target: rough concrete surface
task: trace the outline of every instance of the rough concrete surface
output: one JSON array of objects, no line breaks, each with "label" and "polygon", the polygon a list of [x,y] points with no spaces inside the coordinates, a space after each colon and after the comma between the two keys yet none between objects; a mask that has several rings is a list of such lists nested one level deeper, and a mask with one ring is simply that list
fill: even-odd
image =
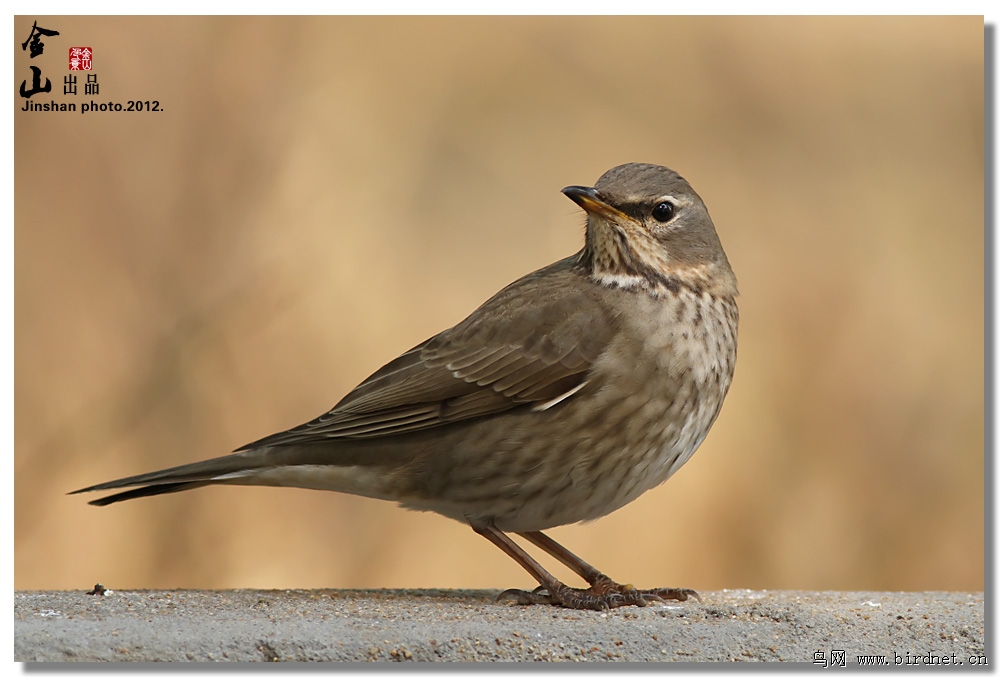
[{"label": "rough concrete surface", "polygon": [[984,594],[947,593],[817,592],[729,590],[702,593],[702,601],[617,609],[604,613],[494,602],[497,590],[228,590],[116,591],[103,597],[80,591],[15,592],[15,660],[20,661],[764,661],[813,662],[820,650],[825,658],[857,666],[860,656],[884,656],[887,663],[979,663],[984,655]]}]

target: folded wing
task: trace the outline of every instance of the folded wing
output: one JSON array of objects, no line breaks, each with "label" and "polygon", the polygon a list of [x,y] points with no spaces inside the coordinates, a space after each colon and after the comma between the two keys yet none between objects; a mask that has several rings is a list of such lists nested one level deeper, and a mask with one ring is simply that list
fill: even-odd
[{"label": "folded wing", "polygon": [[578,274],[565,260],[515,282],[486,302],[463,322],[404,353],[361,383],[329,412],[305,424],[246,445],[237,451],[272,446],[318,443],[333,439],[367,438],[400,434],[495,414],[523,406],[546,407],[581,390],[591,368],[612,338],[615,320],[602,304],[586,296],[599,293],[588,285],[565,284],[569,277]]}]

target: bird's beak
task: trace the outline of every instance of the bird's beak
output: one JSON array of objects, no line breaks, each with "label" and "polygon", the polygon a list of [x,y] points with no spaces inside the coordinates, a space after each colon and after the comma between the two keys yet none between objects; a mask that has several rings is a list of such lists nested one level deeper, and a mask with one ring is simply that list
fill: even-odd
[{"label": "bird's beak", "polygon": [[595,188],[579,186],[569,186],[560,191],[590,214],[597,215],[609,220],[620,222],[624,220],[630,221],[634,220],[602,199]]}]

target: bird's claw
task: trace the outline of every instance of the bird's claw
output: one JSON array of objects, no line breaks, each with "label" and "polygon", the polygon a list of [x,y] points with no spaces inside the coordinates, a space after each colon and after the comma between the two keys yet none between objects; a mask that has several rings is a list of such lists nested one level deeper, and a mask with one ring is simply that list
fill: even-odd
[{"label": "bird's claw", "polygon": [[520,605],[543,604],[562,606],[566,608],[604,611],[625,606],[635,606],[644,607],[652,603],[662,603],[669,600],[684,601],[692,597],[701,602],[699,594],[692,589],[676,588],[638,589],[628,584],[623,585],[603,578],[587,589],[571,588],[561,584],[552,590],[540,585],[531,592],[517,589],[507,589],[497,597],[497,601],[511,599]]},{"label": "bird's claw", "polygon": [[536,589],[530,592],[518,589],[509,589],[500,593],[496,599],[497,602],[507,599],[512,599],[517,605],[548,604],[559,604],[558,601],[550,596],[543,586],[538,586]]}]

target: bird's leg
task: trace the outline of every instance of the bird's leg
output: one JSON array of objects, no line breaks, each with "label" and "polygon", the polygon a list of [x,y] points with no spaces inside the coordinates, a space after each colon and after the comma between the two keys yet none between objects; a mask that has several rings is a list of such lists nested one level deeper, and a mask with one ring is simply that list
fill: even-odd
[{"label": "bird's leg", "polygon": [[585,578],[591,585],[590,589],[571,588],[558,580],[504,533],[491,524],[481,526],[472,525],[475,531],[489,540],[506,553],[536,579],[540,585],[535,591],[530,592],[513,589],[505,591],[497,598],[513,597],[519,604],[554,604],[577,609],[604,610],[621,606],[634,605],[644,606],[653,599],[686,599],[688,595],[698,596],[693,590],[660,589],[648,591],[636,589],[632,586],[621,586],[540,532],[529,532],[522,535],[564,563]]},{"label": "bird's leg", "polygon": [[[499,596],[498,600],[508,596],[513,596],[521,603],[525,604],[538,603],[560,603],[559,595],[563,591],[573,590],[559,581],[503,532],[498,529],[492,524],[483,526],[471,525],[475,531],[489,540],[512,558],[537,580],[540,586],[536,591],[531,593],[514,589],[506,590]],[[538,594],[539,589],[547,590],[551,596]]]},{"label": "bird's leg", "polygon": [[561,562],[589,583],[593,588],[606,581],[610,583],[611,579],[539,530],[534,532],[518,532],[519,535],[540,548]]},{"label": "bird's leg", "polygon": [[692,589],[676,588],[638,589],[629,584],[619,584],[542,532],[518,532],[518,534],[555,558],[576,573],[589,584],[591,593],[604,597],[610,607],[631,605],[644,606],[651,601],[664,601],[669,600],[684,601],[691,597],[700,600],[699,594]]}]

